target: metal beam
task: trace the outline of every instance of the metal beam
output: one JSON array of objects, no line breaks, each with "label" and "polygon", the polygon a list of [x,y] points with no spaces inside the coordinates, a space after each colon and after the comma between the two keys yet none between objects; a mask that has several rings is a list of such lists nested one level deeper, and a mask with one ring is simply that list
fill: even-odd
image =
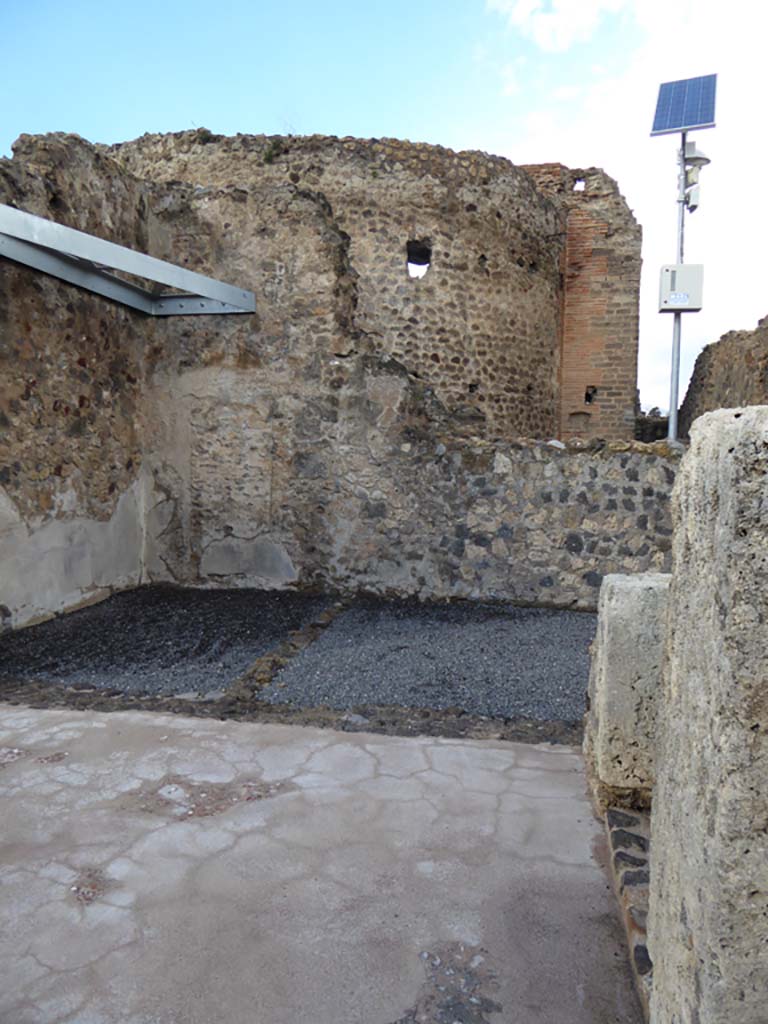
[{"label": "metal beam", "polygon": [[[238,288],[153,257],[0,203],[0,255],[150,315],[159,316],[240,313],[255,312],[255,297],[253,292]],[[114,276],[106,267],[186,292],[158,294]]]}]

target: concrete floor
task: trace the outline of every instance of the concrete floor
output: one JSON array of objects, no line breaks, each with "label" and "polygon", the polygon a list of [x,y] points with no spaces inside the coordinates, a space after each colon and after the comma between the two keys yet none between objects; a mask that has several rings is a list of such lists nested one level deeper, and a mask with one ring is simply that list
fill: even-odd
[{"label": "concrete floor", "polygon": [[586,802],[580,755],[573,749],[458,740],[410,739],[147,714],[25,710],[6,706],[0,710],[0,1017],[3,1024],[256,1024],[634,1024],[639,1020],[614,899],[598,862],[601,834]]}]

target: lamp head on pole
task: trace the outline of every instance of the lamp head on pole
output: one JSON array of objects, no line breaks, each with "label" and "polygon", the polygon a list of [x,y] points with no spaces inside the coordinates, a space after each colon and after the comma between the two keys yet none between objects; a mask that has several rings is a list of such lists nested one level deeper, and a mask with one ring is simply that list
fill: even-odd
[{"label": "lamp head on pole", "polygon": [[686,141],[684,154],[685,176],[685,205],[689,212],[693,213],[700,205],[700,193],[699,180],[701,168],[710,163],[710,159],[697,149],[695,143]]},{"label": "lamp head on pole", "polygon": [[697,149],[695,143],[691,142],[686,142],[685,151],[685,163],[687,167],[699,169],[711,163],[711,159]]}]

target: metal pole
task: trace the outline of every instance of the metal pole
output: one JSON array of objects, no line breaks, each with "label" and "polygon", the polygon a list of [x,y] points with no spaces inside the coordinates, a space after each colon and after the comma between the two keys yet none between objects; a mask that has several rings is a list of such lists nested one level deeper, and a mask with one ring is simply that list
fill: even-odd
[{"label": "metal pole", "polygon": [[670,398],[670,406],[668,424],[668,440],[677,440],[678,396],[680,353],[681,327],[682,315],[679,311],[674,313],[671,375]]},{"label": "metal pole", "polygon": [[[668,426],[668,439],[677,440],[678,398],[681,334],[682,312],[674,312],[670,393],[670,402]],[[678,201],[677,262],[681,265],[684,261],[684,230],[686,170],[685,165],[686,132],[681,132],[681,146],[678,156],[679,169],[678,180]]]}]

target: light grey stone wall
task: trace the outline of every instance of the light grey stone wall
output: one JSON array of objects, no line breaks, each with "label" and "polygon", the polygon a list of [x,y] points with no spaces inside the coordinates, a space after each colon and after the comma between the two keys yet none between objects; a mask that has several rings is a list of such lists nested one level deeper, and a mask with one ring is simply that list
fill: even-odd
[{"label": "light grey stone wall", "polygon": [[642,806],[649,804],[654,778],[654,751],[657,727],[657,706],[661,690],[662,663],[670,575],[657,573],[632,575],[609,575],[604,578],[599,597],[597,634],[593,644],[584,750],[594,796],[599,806],[620,803]]},{"label": "light grey stone wall", "polygon": [[658,749],[653,807],[649,949],[654,965],[654,987],[651,1006],[651,1024],[763,1024],[768,1018],[768,639],[768,406],[713,412],[698,419],[692,428],[692,446],[682,463],[674,495],[673,579],[669,599],[668,663],[665,671],[663,728]]}]

